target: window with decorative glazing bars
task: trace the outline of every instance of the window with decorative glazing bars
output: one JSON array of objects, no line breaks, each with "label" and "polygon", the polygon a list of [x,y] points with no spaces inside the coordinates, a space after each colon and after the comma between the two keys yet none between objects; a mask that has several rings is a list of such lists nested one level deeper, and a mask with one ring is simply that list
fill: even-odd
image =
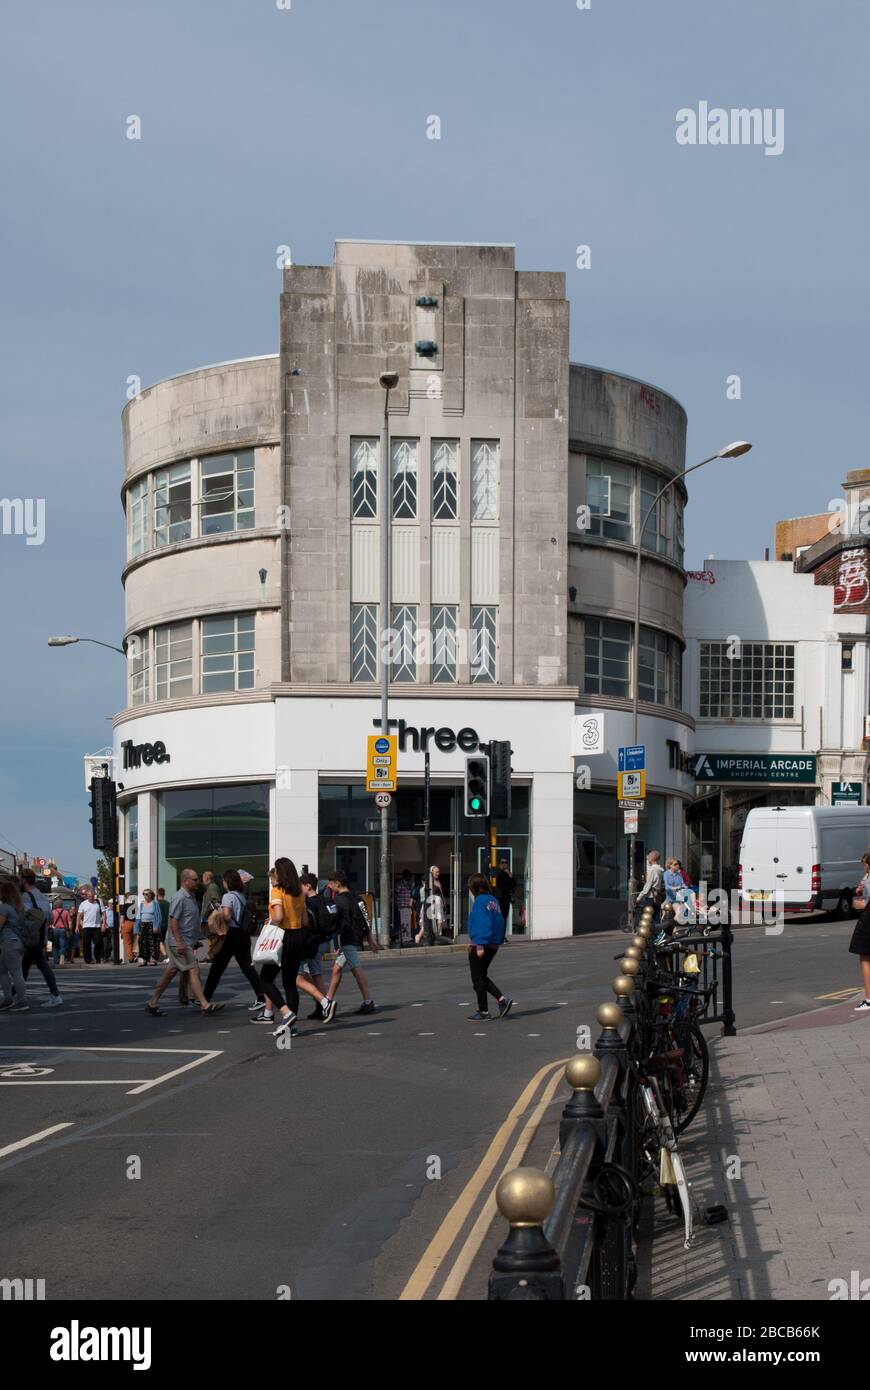
[{"label": "window with decorative glazing bars", "polygon": [[154,537],[156,546],[160,547],[189,539],[191,535],[191,467],[188,461],[158,471],[154,475]]},{"label": "window with decorative glazing bars", "polygon": [[630,692],[630,656],[632,641],[632,629],[630,623],[586,617],[584,621],[584,693],[618,696],[628,696]]},{"label": "window with decorative glazing bars", "polygon": [[380,443],[378,437],[361,437],[351,439],[351,465],[352,517],[360,520],[375,519],[378,513],[378,463]]},{"label": "window with decorative glazing bars", "polygon": [[494,521],[498,519],[499,459],[499,442],[495,440],[473,440],[471,444],[471,475],[472,521]]},{"label": "window with decorative glazing bars", "polygon": [[590,510],[590,533],[630,543],[632,536],[632,498],[634,478],[634,470],[624,465],[589,457],[586,466],[587,503]]},{"label": "window with decorative glazing bars", "polygon": [[453,606],[435,606],[432,612],[432,656],[431,679],[433,683],[455,683],[457,678],[457,608]]},{"label": "window with decorative glazing bars", "polygon": [[205,618],[201,626],[201,647],[202,693],[210,693],[254,688],[254,658],[255,650],[254,613]]},{"label": "window with decorative glazing bars", "polygon": [[149,632],[131,636],[128,645],[128,657],[130,677],[130,706],[144,705],[149,699]]},{"label": "window with decorative glazing bars", "polygon": [[192,648],[192,622],[184,622],[155,628],[155,697],[158,701],[193,694]]},{"label": "window with decorative glazing bars", "polygon": [[201,493],[200,523],[201,535],[207,535],[249,529],[254,526],[254,454],[252,449],[235,454],[225,454],[202,459],[200,463]]},{"label": "window with decorative glazing bars", "polygon": [[432,519],[444,521],[456,520],[458,516],[458,484],[459,440],[432,440]]},{"label": "window with decorative glazing bars", "polygon": [[389,657],[391,665],[390,680],[396,683],[414,682],[417,678],[416,650],[417,615],[415,606],[403,605],[393,607],[391,611],[391,625]]},{"label": "window with decorative glazing bars", "polygon": [[393,439],[391,443],[392,475],[392,496],[393,518],[397,520],[415,520],[417,515],[418,441],[414,439]]},{"label": "window with decorative glazing bars", "polygon": [[378,676],[377,641],[377,604],[353,604],[351,615],[351,681],[374,682]]},{"label": "window with decorative glazing bars", "polygon": [[700,686],[699,713],[702,718],[757,720],[794,718],[795,646],[787,643],[735,642],[700,642]]},{"label": "window with decorative glazing bars", "polygon": [[496,623],[497,611],[495,607],[480,607],[472,606],[471,611],[470,670],[472,683],[494,683],[496,679]]},{"label": "window with decorative glazing bars", "polygon": [[134,558],[144,552],[148,545],[148,478],[141,480],[130,488],[128,495],[129,523],[129,550],[130,558]]}]

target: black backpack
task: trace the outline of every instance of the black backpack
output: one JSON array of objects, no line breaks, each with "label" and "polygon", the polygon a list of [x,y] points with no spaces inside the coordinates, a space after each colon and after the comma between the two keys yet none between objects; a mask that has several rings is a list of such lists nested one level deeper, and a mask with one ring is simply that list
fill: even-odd
[{"label": "black backpack", "polygon": [[351,922],[354,934],[356,946],[361,949],[369,938],[370,932],[370,924],[364,903],[351,893]]}]

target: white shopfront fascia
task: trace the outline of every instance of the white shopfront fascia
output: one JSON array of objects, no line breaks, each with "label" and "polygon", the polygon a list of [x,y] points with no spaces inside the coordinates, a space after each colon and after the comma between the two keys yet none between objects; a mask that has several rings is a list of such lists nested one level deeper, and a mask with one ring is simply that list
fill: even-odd
[{"label": "white shopfront fascia", "polygon": [[[157,711],[123,721],[114,729],[117,777],[124,786],[122,805],[130,805],[130,793],[138,790],[140,876],[152,877],[157,860],[156,795],[163,788],[259,781],[270,781],[270,855],[287,854],[298,863],[318,864],[318,801],[320,781],[363,778],[368,735],[377,732],[380,707],[377,697],[279,696],[272,700]],[[389,718],[404,721],[408,730],[428,730],[432,781],[461,781],[467,754],[460,746],[444,752],[434,737],[437,730],[473,730],[481,741],[510,739],[514,780],[530,783],[531,927],[535,938],[571,935],[573,876],[573,759],[571,755],[571,723],[575,705],[570,700],[456,699],[440,700],[392,698]],[[398,755],[398,778],[422,779],[425,757],[409,733]],[[150,744],[152,762],[124,767],[123,743],[128,741],[137,749]],[[168,760],[154,762],[153,751],[161,743]]]}]

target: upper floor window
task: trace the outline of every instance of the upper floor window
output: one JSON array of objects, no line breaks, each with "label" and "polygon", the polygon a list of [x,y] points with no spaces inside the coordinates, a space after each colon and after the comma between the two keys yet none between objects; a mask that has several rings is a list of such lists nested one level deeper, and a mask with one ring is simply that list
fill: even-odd
[{"label": "upper floor window", "polygon": [[392,484],[392,515],[395,520],[417,520],[418,451],[418,439],[392,439],[391,444]]},{"label": "upper floor window", "polygon": [[415,606],[401,605],[392,607],[391,619],[390,648],[386,655],[391,665],[390,680],[398,683],[413,682],[417,680],[416,644],[417,638],[417,611]]},{"label": "upper floor window", "polygon": [[130,705],[135,706],[146,704],[150,698],[149,641],[149,633],[131,635],[127,645],[128,666],[130,677]]},{"label": "upper floor window", "polygon": [[761,719],[794,719],[795,645],[787,643],[757,642],[740,642],[700,642],[700,674],[699,713],[702,718],[762,720]]},{"label": "upper floor window", "polygon": [[459,440],[440,439],[432,441],[432,520],[451,521],[458,519],[458,484]]},{"label": "upper floor window", "polygon": [[129,552],[132,559],[141,554],[148,548],[148,478],[143,478],[130,488],[128,498],[129,538]]},{"label": "upper floor window", "polygon": [[374,682],[378,676],[377,632],[378,628],[378,609],[376,604],[352,604],[351,615],[351,681],[361,681]]},{"label": "upper floor window", "polygon": [[606,538],[619,540],[630,543],[632,538],[632,504],[633,470],[626,466],[590,457],[587,461],[587,504],[590,509],[590,532]]},{"label": "upper floor window", "polygon": [[641,628],[638,678],[640,699],[681,709],[682,697],[682,647],[678,640],[665,632],[648,628]]},{"label": "upper floor window", "polygon": [[497,664],[497,609],[492,606],[471,606],[470,672],[472,683],[495,683]]},{"label": "upper floor window", "polygon": [[354,519],[363,520],[375,519],[378,514],[378,462],[380,442],[377,437],[361,437],[351,439],[351,475],[352,515]]},{"label": "upper floor window", "polygon": [[472,521],[497,521],[499,516],[499,460],[500,448],[498,440],[471,440],[471,483]]},{"label": "upper floor window", "polygon": [[201,625],[201,688],[203,693],[211,693],[250,689],[254,688],[254,656],[255,652],[254,613],[204,618]]},{"label": "upper floor window", "polygon": [[[656,496],[664,482],[657,475],[641,470],[640,508],[641,512],[640,520],[646,519],[642,537],[642,546],[664,556],[669,553],[671,534],[671,512],[672,490],[668,489],[655,503]],[[647,512],[652,509],[647,518]]]},{"label": "upper floor window", "polygon": [[455,683],[457,679],[457,657],[458,653],[457,630],[457,610],[455,606],[438,605],[432,608],[432,656],[431,677],[432,683]]},{"label": "upper floor window", "polygon": [[192,649],[193,644],[192,623],[188,621],[158,627],[155,631],[155,697],[158,701],[193,694],[193,672]]},{"label": "upper floor window", "polygon": [[630,693],[630,656],[632,641],[632,628],[630,623],[586,617],[584,621],[585,634],[584,651],[584,689],[586,693],[628,697]]},{"label": "upper floor window", "polygon": [[200,463],[200,481],[201,491],[200,526],[202,536],[252,528],[255,523],[254,500],[254,454],[251,449],[237,454],[218,455],[202,459]]},{"label": "upper floor window", "polygon": [[154,544],[158,547],[189,539],[191,535],[191,466],[189,460],[160,470],[153,475],[154,487]]}]

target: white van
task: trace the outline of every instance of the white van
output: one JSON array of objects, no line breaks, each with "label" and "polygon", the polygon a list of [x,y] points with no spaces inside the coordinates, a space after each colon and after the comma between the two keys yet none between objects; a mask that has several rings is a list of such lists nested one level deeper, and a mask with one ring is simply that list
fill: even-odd
[{"label": "white van", "polygon": [[740,850],[739,885],[742,903],[770,899],[778,888],[783,891],[785,910],[836,910],[841,918],[851,914],[854,889],[864,875],[860,859],[870,848],[870,806],[805,806],[759,807],[751,809],[746,818]]}]

